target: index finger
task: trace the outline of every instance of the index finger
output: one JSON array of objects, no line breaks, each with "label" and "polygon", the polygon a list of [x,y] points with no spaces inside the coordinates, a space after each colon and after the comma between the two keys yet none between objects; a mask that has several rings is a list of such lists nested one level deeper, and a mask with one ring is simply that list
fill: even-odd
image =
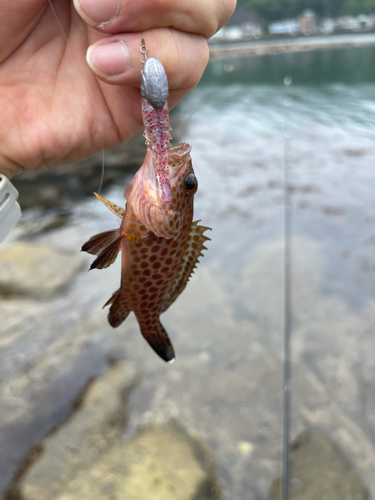
[{"label": "index finger", "polygon": [[119,32],[141,32],[157,27],[171,27],[181,31],[202,35],[209,38],[223,26],[233,12],[236,4],[236,0],[178,0],[134,0],[74,0],[74,4],[81,17],[90,25],[106,33],[113,34]]}]

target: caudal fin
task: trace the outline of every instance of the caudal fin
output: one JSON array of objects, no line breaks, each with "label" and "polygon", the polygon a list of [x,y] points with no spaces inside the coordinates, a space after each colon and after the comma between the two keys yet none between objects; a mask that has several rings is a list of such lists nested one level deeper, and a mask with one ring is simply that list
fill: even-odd
[{"label": "caudal fin", "polygon": [[122,236],[117,229],[97,234],[92,237],[83,245],[81,250],[93,255],[97,255],[97,257],[90,267],[90,270],[95,268],[100,269],[107,268],[116,260],[120,247],[120,243]]},{"label": "caudal fin", "polygon": [[171,362],[175,358],[175,354],[173,346],[169,337],[163,326],[158,318],[151,322],[145,323],[143,322],[140,324],[141,328],[141,332],[143,336],[152,348],[163,360],[167,362]]}]

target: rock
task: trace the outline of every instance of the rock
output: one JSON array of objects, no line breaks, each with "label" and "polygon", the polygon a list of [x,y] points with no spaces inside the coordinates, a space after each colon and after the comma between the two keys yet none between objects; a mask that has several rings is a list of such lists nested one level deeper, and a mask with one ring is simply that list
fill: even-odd
[{"label": "rock", "polygon": [[23,476],[20,482],[12,485],[8,492],[8,499],[17,498],[14,493],[21,490],[21,496],[23,500],[54,500],[61,491],[72,479],[81,467],[90,464],[110,446],[114,444],[121,436],[127,417],[127,398],[130,392],[138,381],[138,376],[135,368],[127,362],[118,362],[105,375],[92,383],[89,387],[79,403],[78,407],[65,424],[59,427],[47,437],[41,446],[42,451],[39,457],[31,467]]},{"label": "rock", "polygon": [[[319,430],[313,429],[302,433],[297,437],[292,446],[291,461],[291,483],[290,496],[291,500],[370,500],[369,492],[358,473],[338,447],[326,434]],[[272,485],[269,495],[268,500],[279,500],[282,481],[279,477]]]},{"label": "rock", "polygon": [[[116,500],[205,500],[218,500],[222,498],[220,488],[217,482],[213,464],[205,447],[198,439],[192,438],[176,421],[163,426],[146,427],[129,439],[123,438],[105,452],[100,445],[102,438],[87,429],[77,443],[73,434],[63,428],[58,439],[52,437],[45,448],[44,456],[30,471],[26,476],[21,489],[21,499],[26,500],[71,500],[87,498],[91,500],[101,499]],[[61,453],[72,460],[69,467],[63,470],[61,466]],[[74,443],[78,456],[72,451],[66,451],[67,443]],[[89,456],[90,452],[98,458],[94,463],[90,463]],[[80,451],[82,444],[86,450],[84,454]],[[60,469],[57,474],[54,469],[56,465]]]},{"label": "rock", "polygon": [[33,298],[46,298],[67,286],[84,263],[83,257],[79,254],[68,253],[59,249],[35,244],[22,243],[18,243],[0,251],[0,295],[10,296],[13,295],[25,296]]},{"label": "rock", "polygon": [[104,454],[100,458],[93,466],[80,471],[64,492],[55,500],[72,500],[86,498],[92,500],[101,499],[116,500],[184,500],[215,500],[221,498],[221,492],[217,482],[213,466],[206,449],[200,441],[191,437],[176,421],[163,426],[156,426],[145,428],[128,440],[124,439]]}]

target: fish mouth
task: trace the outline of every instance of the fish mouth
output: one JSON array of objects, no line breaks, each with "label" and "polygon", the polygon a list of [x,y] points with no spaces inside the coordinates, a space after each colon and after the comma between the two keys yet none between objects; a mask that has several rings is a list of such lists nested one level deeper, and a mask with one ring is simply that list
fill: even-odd
[{"label": "fish mouth", "polygon": [[[160,200],[151,150],[148,150],[143,164],[126,190],[124,194],[128,201],[132,206],[136,217],[152,232],[158,237],[162,237],[166,239],[175,239],[180,235],[180,230],[174,229],[172,221],[175,216],[175,212],[171,203]],[[190,156],[191,146],[185,142],[169,149],[169,156],[168,160],[169,172],[169,179],[172,185],[176,183],[184,169],[192,164]]]}]

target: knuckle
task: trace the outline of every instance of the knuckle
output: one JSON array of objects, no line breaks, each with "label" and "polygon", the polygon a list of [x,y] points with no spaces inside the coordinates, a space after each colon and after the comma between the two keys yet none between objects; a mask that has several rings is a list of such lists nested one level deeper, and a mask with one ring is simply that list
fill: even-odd
[{"label": "knuckle", "polygon": [[221,19],[219,28],[221,28],[230,18],[233,14],[236,7],[237,1],[238,0],[225,0],[223,6]]},{"label": "knuckle", "polygon": [[[204,34],[206,37],[210,37],[214,35],[229,19],[232,15],[235,9],[238,0],[223,0],[220,2],[215,1],[214,7],[210,9],[211,15],[209,16],[205,16],[206,20],[206,28]],[[211,14],[215,11],[215,15]]]}]

